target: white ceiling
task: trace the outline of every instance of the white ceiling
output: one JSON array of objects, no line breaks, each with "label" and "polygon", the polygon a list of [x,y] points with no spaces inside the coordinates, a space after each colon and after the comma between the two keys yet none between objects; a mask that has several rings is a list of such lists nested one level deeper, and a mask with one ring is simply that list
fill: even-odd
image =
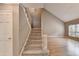
[{"label": "white ceiling", "polygon": [[65,4],[55,3],[51,3],[49,4],[45,4],[44,7],[46,9],[54,15],[60,19],[65,22],[76,19],[77,18],[79,18],[79,4],[67,4],[69,3]]},{"label": "white ceiling", "polygon": [[27,7],[32,8],[43,8],[43,6],[44,8],[43,3],[23,3],[21,4],[25,6],[23,7],[29,8]]},{"label": "white ceiling", "polygon": [[24,3],[22,4],[26,7],[35,8],[45,8],[46,9],[51,13],[60,19],[65,22],[79,18],[79,3],[44,3],[46,4],[42,3]]}]

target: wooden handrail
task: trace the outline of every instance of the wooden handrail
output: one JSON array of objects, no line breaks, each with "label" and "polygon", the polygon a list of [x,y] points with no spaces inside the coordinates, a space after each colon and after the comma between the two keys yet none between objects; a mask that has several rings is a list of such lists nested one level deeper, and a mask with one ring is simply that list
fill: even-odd
[{"label": "wooden handrail", "polygon": [[22,5],[25,16],[29,26],[31,29],[31,25],[29,21],[28,15],[23,5]]}]

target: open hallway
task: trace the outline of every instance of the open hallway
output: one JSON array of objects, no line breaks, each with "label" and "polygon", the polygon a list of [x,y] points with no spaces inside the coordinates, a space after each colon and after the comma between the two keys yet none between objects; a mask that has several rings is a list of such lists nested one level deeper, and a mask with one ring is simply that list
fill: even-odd
[{"label": "open hallway", "polygon": [[69,3],[65,4],[64,2],[64,4],[54,3],[39,3],[35,4],[31,3],[26,4],[28,3],[10,4],[9,3],[7,4],[3,3],[5,4],[0,4],[0,56],[79,56],[79,4],[73,4]]}]

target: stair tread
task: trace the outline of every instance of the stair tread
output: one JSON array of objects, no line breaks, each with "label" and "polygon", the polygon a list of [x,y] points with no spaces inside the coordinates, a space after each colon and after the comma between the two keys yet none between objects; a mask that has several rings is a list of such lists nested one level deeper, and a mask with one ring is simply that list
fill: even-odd
[{"label": "stair tread", "polygon": [[31,50],[42,49],[42,47],[27,47],[23,50]]},{"label": "stair tread", "polygon": [[41,35],[41,33],[31,33],[31,35],[37,35],[35,34],[40,35]]},{"label": "stair tread", "polygon": [[38,33],[36,32],[41,33],[41,31],[36,31],[32,30],[34,31],[30,31],[33,32]]},{"label": "stair tread", "polygon": [[40,49],[36,50],[24,50],[23,54],[37,54],[42,53],[42,50],[38,50]]},{"label": "stair tread", "polygon": [[41,37],[41,35],[31,35],[31,37]]},{"label": "stair tread", "polygon": [[42,49],[42,47],[34,48],[31,47],[29,48],[26,47],[24,50],[33,50]]},{"label": "stair tread", "polygon": [[41,40],[40,42],[36,43],[38,42],[29,42],[25,45],[32,46],[41,46],[42,44]]},{"label": "stair tread", "polygon": [[41,31],[32,31],[32,33],[41,33]]},{"label": "stair tread", "polygon": [[41,46],[43,44],[30,44],[27,46]]},{"label": "stair tread", "polygon": [[27,45],[30,44],[42,44],[41,40],[40,42],[31,42],[27,43]]},{"label": "stair tread", "polygon": [[27,41],[31,41],[29,42],[34,41],[37,42],[35,41],[39,42],[43,40],[41,39],[30,39]]},{"label": "stair tread", "polygon": [[25,49],[33,49],[42,48],[42,45],[29,45],[25,46]]},{"label": "stair tread", "polygon": [[38,41],[39,40],[43,40],[40,38],[29,38],[29,41],[33,40]]}]

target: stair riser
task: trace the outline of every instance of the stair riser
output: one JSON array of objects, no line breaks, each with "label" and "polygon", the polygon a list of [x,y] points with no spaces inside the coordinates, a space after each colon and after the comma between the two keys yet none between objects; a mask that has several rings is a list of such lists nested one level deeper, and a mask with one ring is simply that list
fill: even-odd
[{"label": "stair riser", "polygon": [[33,41],[37,42],[42,41],[42,39],[29,39],[28,42],[35,42]]},{"label": "stair riser", "polygon": [[38,41],[36,40],[43,40],[40,38],[29,38],[29,41],[34,40]]},{"label": "stair riser", "polygon": [[27,47],[23,50],[35,50],[42,49],[42,47]]},{"label": "stair riser", "polygon": [[34,44],[31,44],[27,46],[34,47],[41,47],[41,45],[37,44],[39,45]]},{"label": "stair riser", "polygon": [[41,32],[41,29],[32,29],[32,32]]},{"label": "stair riser", "polygon": [[34,33],[30,35],[37,36],[41,36],[41,34]]},{"label": "stair riser", "polygon": [[41,38],[41,36],[31,36],[28,38]]},{"label": "stair riser", "polygon": [[43,56],[42,53],[40,54],[23,54],[23,56]]},{"label": "stair riser", "polygon": [[23,55],[43,55],[43,54],[42,50],[28,50],[24,51]]},{"label": "stair riser", "polygon": [[30,36],[29,39],[41,39],[41,37],[39,36]]},{"label": "stair riser", "polygon": [[41,48],[41,46],[28,46],[25,48]]},{"label": "stair riser", "polygon": [[26,48],[25,46],[25,50],[32,49],[30,50],[37,49],[42,49],[42,47],[41,46],[37,47],[31,47],[27,46]]},{"label": "stair riser", "polygon": [[37,31],[42,29],[31,29],[33,30],[37,30]]},{"label": "stair riser", "polygon": [[41,50],[43,48],[41,47],[35,48],[29,47],[31,48],[26,47],[25,50]]},{"label": "stair riser", "polygon": [[41,33],[41,31],[32,31],[32,33]]},{"label": "stair riser", "polygon": [[27,45],[41,45],[43,43],[27,43]]},{"label": "stair riser", "polygon": [[27,43],[31,43],[29,42],[34,43],[39,43],[43,41],[40,39],[29,39]]},{"label": "stair riser", "polygon": [[31,45],[29,44],[34,45],[38,45],[42,44],[42,41],[30,41],[32,42],[27,43],[27,45]]}]

